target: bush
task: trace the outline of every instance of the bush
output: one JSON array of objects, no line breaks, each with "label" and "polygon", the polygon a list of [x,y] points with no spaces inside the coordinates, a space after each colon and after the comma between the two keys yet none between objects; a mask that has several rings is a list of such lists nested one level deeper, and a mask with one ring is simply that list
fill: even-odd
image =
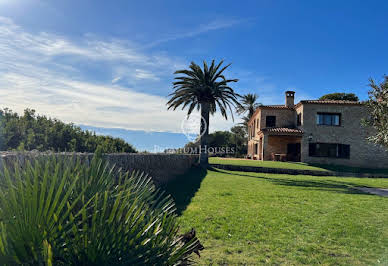
[{"label": "bush", "polygon": [[185,244],[178,234],[178,227],[173,200],[155,188],[149,177],[141,173],[135,172],[131,175],[124,173],[104,163],[98,153],[89,164],[82,163],[75,158],[55,157],[42,157],[26,162],[24,166],[17,164],[13,167],[5,167],[1,173],[0,196],[0,265],[7,265],[156,265],[175,265],[189,262],[191,254],[198,242],[197,238]]},{"label": "bush", "polygon": [[71,123],[67,124],[57,119],[52,119],[45,116],[37,115],[33,109],[25,109],[23,115],[19,115],[11,110],[6,108],[2,110],[0,108],[0,150],[27,150],[54,151],[61,152],[65,151],[74,152],[94,152],[100,146],[104,153],[115,153],[119,152],[136,153],[136,149],[131,145],[127,143],[122,139],[109,136],[98,135],[94,132],[86,131]]}]

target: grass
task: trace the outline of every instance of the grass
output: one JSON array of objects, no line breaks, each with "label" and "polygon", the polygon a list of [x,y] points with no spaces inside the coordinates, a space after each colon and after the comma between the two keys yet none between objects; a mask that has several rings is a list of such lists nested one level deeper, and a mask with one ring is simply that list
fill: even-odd
[{"label": "grass", "polygon": [[305,163],[297,162],[289,162],[267,161],[254,160],[244,159],[232,159],[215,157],[211,157],[210,159],[209,157],[209,163],[214,164],[228,164],[232,165],[253,166],[260,167],[279,168],[290,169],[305,170],[309,170],[328,171],[325,169],[320,167],[312,166],[309,165]]},{"label": "grass", "polygon": [[232,165],[255,166],[259,167],[280,168],[288,169],[307,170],[330,171],[346,172],[361,173],[388,174],[388,169],[363,168],[346,166],[336,165],[314,164],[310,164],[298,162],[289,162],[267,161],[254,160],[242,159],[231,159],[227,158],[211,157],[209,159],[209,163],[216,164],[228,164]]},{"label": "grass", "polygon": [[347,166],[331,165],[318,164],[314,164],[314,166],[326,169],[326,170],[342,172],[364,173],[384,174],[388,175],[388,169],[368,168],[363,168]]},{"label": "grass", "polygon": [[198,236],[205,248],[197,263],[201,265],[237,265],[278,264],[293,265],[307,264],[340,265],[388,265],[388,198],[362,193],[351,188],[355,186],[384,187],[388,189],[388,179],[300,176],[234,172],[214,169],[209,171],[194,169],[186,175],[177,179],[166,187],[176,201],[182,225],[181,231],[188,230],[192,227],[196,228]]}]

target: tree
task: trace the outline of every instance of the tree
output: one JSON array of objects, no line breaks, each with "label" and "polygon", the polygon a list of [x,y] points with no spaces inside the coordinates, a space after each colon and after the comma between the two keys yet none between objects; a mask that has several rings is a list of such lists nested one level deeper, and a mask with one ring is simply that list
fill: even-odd
[{"label": "tree", "polygon": [[324,95],[318,99],[321,100],[336,100],[353,101],[359,101],[358,95],[357,97],[354,93],[331,93],[329,94]]},{"label": "tree", "polygon": [[247,127],[244,125],[238,125],[231,128],[231,131],[233,135],[233,138],[234,144],[236,148],[236,152],[235,157],[242,157],[246,155],[247,151],[247,141],[248,143],[247,134]]},{"label": "tree", "polygon": [[238,114],[242,115],[243,114],[247,114],[247,117],[251,118],[254,113],[256,110],[261,104],[259,103],[257,103],[258,95],[249,93],[249,94],[244,95],[240,98],[242,99],[241,104],[237,110]]},{"label": "tree", "polygon": [[174,74],[178,75],[173,83],[174,92],[170,94],[171,98],[167,103],[168,109],[175,109],[182,106],[182,110],[188,107],[187,117],[196,109],[201,112],[200,137],[200,145],[201,149],[200,156],[200,165],[204,166],[208,166],[208,154],[206,150],[208,145],[209,125],[209,115],[214,114],[217,110],[217,105],[224,119],[228,119],[227,112],[230,111],[233,119],[232,107],[239,107],[238,96],[228,84],[239,80],[237,79],[226,79],[223,73],[230,65],[223,66],[223,60],[216,65],[213,59],[210,68],[204,60],[203,65],[203,69],[192,61],[188,69],[178,70]]},{"label": "tree", "polygon": [[365,123],[370,126],[376,129],[376,133],[368,139],[372,141],[372,142],[383,145],[388,149],[388,76],[384,76],[384,80],[379,84],[378,84],[372,79],[369,80],[371,89],[369,92],[369,100],[367,104],[369,111],[369,116]]},{"label": "tree", "polygon": [[240,123],[246,127],[250,119],[253,115],[256,110],[261,104],[259,103],[257,103],[258,95],[256,94],[247,94],[240,97],[242,98],[242,102],[240,107],[239,107],[237,111],[239,115],[247,114],[242,118],[244,122]]},{"label": "tree", "polygon": [[94,152],[98,145],[102,146],[104,153],[127,152],[133,153],[137,151],[132,146],[121,139],[108,136],[102,136],[88,131],[84,131],[79,127],[72,124],[66,124],[56,119],[47,118],[46,116],[36,115],[35,110],[31,109],[25,109],[23,115],[18,115],[5,107],[4,111],[0,109],[0,150],[21,150],[58,151],[81,152]]},{"label": "tree", "polygon": [[[243,157],[246,153],[247,149],[246,145],[247,141],[247,136],[245,126],[240,125],[232,127],[230,131],[216,131],[208,135],[208,143],[209,147],[215,147],[219,148],[214,150],[213,156],[219,156],[226,157],[224,156]],[[199,142],[190,142],[185,145],[183,149],[185,153],[199,154],[199,150],[198,148]],[[234,147],[234,150],[230,149]]]}]

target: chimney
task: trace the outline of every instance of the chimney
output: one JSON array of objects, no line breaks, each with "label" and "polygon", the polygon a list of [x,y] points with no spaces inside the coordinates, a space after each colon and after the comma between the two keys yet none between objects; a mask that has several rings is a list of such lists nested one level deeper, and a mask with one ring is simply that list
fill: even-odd
[{"label": "chimney", "polygon": [[286,96],[286,100],[285,103],[286,107],[293,108],[294,106],[294,98],[295,92],[293,91],[287,91],[285,92]]}]

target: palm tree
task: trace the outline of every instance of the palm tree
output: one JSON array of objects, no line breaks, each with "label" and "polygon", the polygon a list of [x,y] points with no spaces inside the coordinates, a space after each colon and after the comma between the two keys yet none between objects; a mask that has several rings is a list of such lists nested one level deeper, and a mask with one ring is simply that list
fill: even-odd
[{"label": "palm tree", "polygon": [[242,117],[243,122],[239,124],[244,126],[246,131],[248,130],[248,123],[250,119],[253,115],[256,110],[261,104],[256,102],[259,96],[255,94],[248,93],[248,94],[241,96],[242,101],[241,105],[237,109],[237,113],[241,115],[246,114],[246,115]]},{"label": "palm tree", "polygon": [[245,121],[247,117],[248,118],[248,122],[256,110],[261,104],[256,102],[258,98],[258,96],[257,94],[253,94],[249,93],[247,94],[242,96],[242,102],[238,109],[237,110],[238,114],[246,114],[247,112],[247,116],[242,119]]},{"label": "palm tree", "polygon": [[222,67],[223,60],[216,65],[213,59],[209,68],[205,60],[203,63],[203,69],[192,61],[188,69],[178,70],[174,73],[178,75],[173,83],[174,92],[170,94],[171,98],[167,103],[168,109],[175,109],[182,106],[182,110],[188,107],[187,117],[189,117],[193,110],[195,109],[201,112],[200,139],[200,166],[207,166],[208,162],[208,157],[207,148],[209,129],[209,114],[214,114],[217,110],[217,105],[224,119],[228,119],[227,111],[230,110],[233,119],[232,107],[239,107],[238,97],[240,97],[228,84],[232,82],[237,82],[239,79],[226,79],[223,73],[231,64]]}]

